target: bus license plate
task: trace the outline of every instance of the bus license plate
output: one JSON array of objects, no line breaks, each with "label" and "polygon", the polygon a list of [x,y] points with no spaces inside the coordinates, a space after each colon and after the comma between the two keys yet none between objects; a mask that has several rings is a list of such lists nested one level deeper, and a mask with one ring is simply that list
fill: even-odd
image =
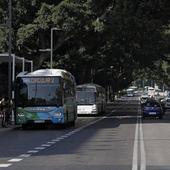
[{"label": "bus license plate", "polygon": [[34,120],[34,123],[44,123],[46,121],[42,120]]}]

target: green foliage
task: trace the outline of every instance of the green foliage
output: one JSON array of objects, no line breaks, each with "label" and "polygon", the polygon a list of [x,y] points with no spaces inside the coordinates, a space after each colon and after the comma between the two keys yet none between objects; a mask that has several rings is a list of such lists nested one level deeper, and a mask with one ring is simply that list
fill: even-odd
[{"label": "green foliage", "polygon": [[35,24],[30,24],[22,26],[19,30],[18,28],[18,43],[16,44],[23,44],[25,40],[32,37],[33,35],[34,37],[34,35],[37,31],[37,25]]},{"label": "green foliage", "polygon": [[52,18],[52,10],[53,6],[51,5],[49,5],[45,3],[43,3],[40,9],[37,14],[37,18],[33,21],[42,29],[48,29],[50,26]]},{"label": "green foliage", "polygon": [[[49,53],[40,53],[38,49],[43,49],[50,48],[50,31],[53,26],[59,29],[54,31],[54,66],[60,68],[64,68],[72,72],[76,77],[78,83],[94,81],[104,85],[108,84],[112,85],[114,91],[126,86],[137,77],[139,77],[139,74],[143,75],[143,70],[153,68],[152,74],[157,75],[157,70],[162,71],[155,63],[163,60],[167,60],[166,53],[169,53],[170,37],[169,39],[166,31],[168,27],[170,19],[170,5],[169,0],[121,0],[117,1],[95,0],[34,0],[14,0],[13,5],[13,22],[14,36],[13,41],[15,53],[21,56],[25,56],[30,59],[34,59],[36,68],[49,66]],[[5,32],[0,32],[0,49],[6,49],[6,39]],[[2,0],[0,0],[0,18],[5,18],[7,12],[3,13],[7,9]]]},{"label": "green foliage", "polygon": [[7,41],[6,37],[7,39],[6,34],[6,32],[2,29],[0,29],[0,38],[1,36],[0,41],[0,52],[2,53],[7,51],[5,51],[6,43],[5,42]]}]

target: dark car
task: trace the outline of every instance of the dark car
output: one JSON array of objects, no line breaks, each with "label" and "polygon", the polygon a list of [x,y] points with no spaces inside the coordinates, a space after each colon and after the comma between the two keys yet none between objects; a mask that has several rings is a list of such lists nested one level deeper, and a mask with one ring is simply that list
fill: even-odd
[{"label": "dark car", "polygon": [[148,117],[159,117],[161,120],[163,117],[164,113],[163,109],[161,105],[158,101],[153,99],[150,99],[146,101],[142,106],[142,114],[143,118]]}]

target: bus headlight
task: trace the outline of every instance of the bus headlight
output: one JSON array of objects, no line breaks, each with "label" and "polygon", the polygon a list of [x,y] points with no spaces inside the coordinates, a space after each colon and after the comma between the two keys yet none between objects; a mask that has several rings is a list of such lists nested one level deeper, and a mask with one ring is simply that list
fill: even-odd
[{"label": "bus headlight", "polygon": [[96,106],[97,105],[93,105],[92,107],[92,111],[97,111]]},{"label": "bus headlight", "polygon": [[57,112],[56,111],[55,116],[60,117],[62,116],[62,113],[61,112]]},{"label": "bus headlight", "polygon": [[24,117],[24,115],[21,111],[19,114],[18,112],[18,116],[23,117]]}]

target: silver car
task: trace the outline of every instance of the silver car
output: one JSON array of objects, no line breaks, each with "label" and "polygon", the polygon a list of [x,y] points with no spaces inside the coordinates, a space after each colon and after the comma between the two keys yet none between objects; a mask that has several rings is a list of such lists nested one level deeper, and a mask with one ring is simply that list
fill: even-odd
[{"label": "silver car", "polygon": [[167,97],[165,100],[165,109],[170,109],[170,97]]}]

